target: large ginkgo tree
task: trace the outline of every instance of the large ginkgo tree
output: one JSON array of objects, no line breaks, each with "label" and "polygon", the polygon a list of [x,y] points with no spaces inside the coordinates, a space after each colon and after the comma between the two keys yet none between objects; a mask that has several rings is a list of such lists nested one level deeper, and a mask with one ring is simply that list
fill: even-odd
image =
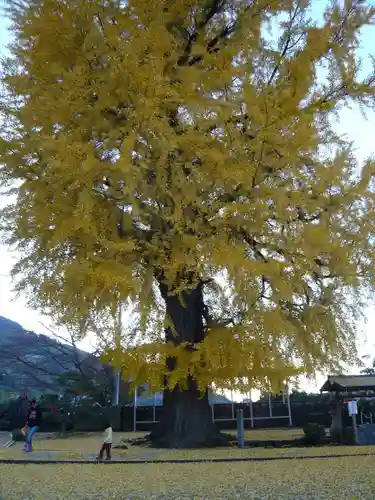
[{"label": "large ginkgo tree", "polygon": [[[362,27],[373,24],[375,11],[363,1],[332,2],[320,16],[315,1],[301,0],[11,0],[9,10],[14,38],[2,67],[0,165],[2,186],[11,186],[17,198],[3,211],[2,226],[8,242],[18,249],[19,260],[14,269],[15,288],[28,294],[30,304],[66,323],[80,325],[83,333],[127,299],[137,306],[143,335],[139,344],[107,350],[107,359],[138,384],[146,381],[153,390],[164,389],[164,415],[150,438],[162,446],[181,447],[216,444],[222,441],[211,419],[207,390],[212,386],[239,388],[246,380],[254,387],[271,386],[274,391],[292,375],[337,367],[355,360],[355,324],[366,293],[374,290],[374,192],[372,160],[357,164],[351,144],[333,130],[332,118],[343,106],[357,103],[364,109],[374,106],[375,74],[361,70],[358,55]],[[150,335],[156,318],[163,318],[163,335]]]}]

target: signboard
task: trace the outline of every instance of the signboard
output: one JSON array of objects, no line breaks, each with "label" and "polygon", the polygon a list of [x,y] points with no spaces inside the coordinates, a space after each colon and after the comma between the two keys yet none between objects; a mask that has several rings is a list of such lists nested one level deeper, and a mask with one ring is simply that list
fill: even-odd
[{"label": "signboard", "polygon": [[357,401],[353,400],[348,402],[348,410],[349,416],[357,415],[358,413]]}]

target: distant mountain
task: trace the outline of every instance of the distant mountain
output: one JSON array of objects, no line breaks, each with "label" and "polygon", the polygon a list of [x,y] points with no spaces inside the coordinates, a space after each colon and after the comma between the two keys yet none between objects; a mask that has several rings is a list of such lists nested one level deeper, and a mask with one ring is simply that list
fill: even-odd
[{"label": "distant mountain", "polygon": [[99,363],[96,357],[84,351],[76,349],[72,346],[45,335],[39,335],[23,328],[20,324],[0,316],[0,384],[12,388],[17,392],[27,390],[37,392],[57,392],[59,388],[56,383],[56,378],[64,372],[77,370],[77,366],[89,366],[99,368]]},{"label": "distant mountain", "polygon": [[2,340],[8,337],[18,333],[18,334],[25,331],[21,325],[20,324],[1,316],[0,317],[0,342],[1,344]]}]

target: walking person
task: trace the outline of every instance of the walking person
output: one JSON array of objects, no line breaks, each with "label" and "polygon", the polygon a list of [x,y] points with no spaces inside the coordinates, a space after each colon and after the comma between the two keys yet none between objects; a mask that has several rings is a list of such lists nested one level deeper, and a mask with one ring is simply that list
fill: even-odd
[{"label": "walking person", "polygon": [[106,453],[106,459],[107,461],[111,460],[111,452],[113,436],[112,435],[112,428],[110,422],[107,421],[105,424],[105,429],[103,437],[103,443],[98,456],[97,455],[96,459],[101,461],[103,458],[104,450]]},{"label": "walking person", "polygon": [[42,418],[42,413],[40,409],[37,404],[35,399],[30,402],[29,408],[27,412],[27,420],[26,422],[27,434],[25,437],[24,451],[28,452],[32,452],[32,439],[34,435],[40,427]]}]

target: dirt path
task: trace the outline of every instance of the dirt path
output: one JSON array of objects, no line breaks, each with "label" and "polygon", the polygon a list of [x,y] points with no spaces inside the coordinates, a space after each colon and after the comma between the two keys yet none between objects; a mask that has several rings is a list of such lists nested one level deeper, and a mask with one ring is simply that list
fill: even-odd
[{"label": "dirt path", "polygon": [[4,448],[5,445],[10,441],[10,437],[9,433],[4,431],[0,431],[0,449]]}]

